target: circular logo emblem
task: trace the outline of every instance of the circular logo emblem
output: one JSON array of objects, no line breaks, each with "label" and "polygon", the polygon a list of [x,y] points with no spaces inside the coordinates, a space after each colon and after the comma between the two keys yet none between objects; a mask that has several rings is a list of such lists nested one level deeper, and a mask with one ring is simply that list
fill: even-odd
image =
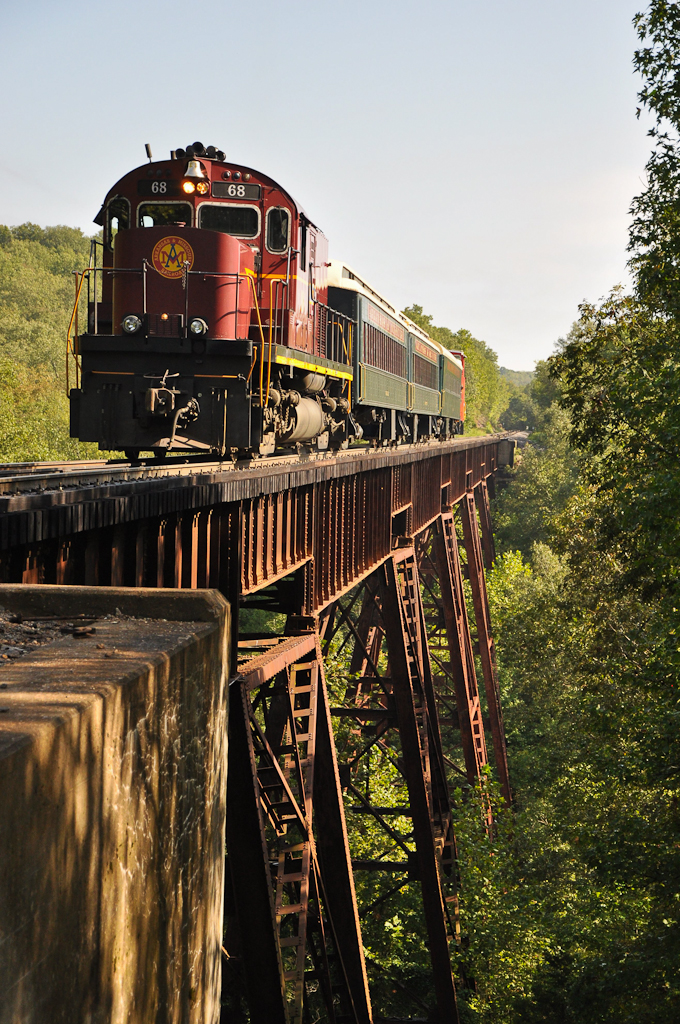
[{"label": "circular logo emblem", "polygon": [[189,264],[187,269],[191,269],[194,261],[194,253],[192,247],[182,238],[178,236],[167,236],[159,241],[154,247],[152,255],[152,263],[157,272],[163,276],[172,279],[181,278],[185,264]]}]

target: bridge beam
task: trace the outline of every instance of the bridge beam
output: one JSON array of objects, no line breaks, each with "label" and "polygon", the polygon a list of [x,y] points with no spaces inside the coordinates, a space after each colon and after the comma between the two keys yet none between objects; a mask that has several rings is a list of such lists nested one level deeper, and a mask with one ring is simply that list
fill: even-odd
[{"label": "bridge beam", "polygon": [[512,799],[507,758],[507,752],[493,637],[491,628],[489,607],[484,570],[483,557],[474,491],[468,490],[460,503],[465,548],[474,609],[479,651],[483,675],[497,771],[503,796],[508,805]]}]

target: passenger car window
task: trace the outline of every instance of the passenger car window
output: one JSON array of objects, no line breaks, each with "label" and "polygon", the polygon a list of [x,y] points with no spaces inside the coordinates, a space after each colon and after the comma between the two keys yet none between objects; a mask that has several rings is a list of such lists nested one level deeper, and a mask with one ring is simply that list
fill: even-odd
[{"label": "passenger car window", "polygon": [[288,247],[289,211],[284,208],[277,207],[269,210],[267,214],[267,230],[266,241],[267,249],[272,252],[285,252]]},{"label": "passenger car window", "polygon": [[216,205],[204,204],[199,207],[199,228],[216,231],[243,238],[256,237],[259,233],[259,213],[257,208],[246,206]]},{"label": "passenger car window", "polygon": [[139,227],[150,227],[167,225],[184,226],[191,226],[192,220],[192,209],[189,204],[179,203],[147,203],[139,205]]}]

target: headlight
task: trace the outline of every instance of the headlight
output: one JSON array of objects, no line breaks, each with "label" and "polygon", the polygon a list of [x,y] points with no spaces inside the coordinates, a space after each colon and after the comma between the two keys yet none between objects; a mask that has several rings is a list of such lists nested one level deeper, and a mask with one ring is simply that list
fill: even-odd
[{"label": "headlight", "polygon": [[122,322],[122,327],[125,332],[129,334],[136,333],[142,326],[142,320],[138,316],[133,314],[125,317]]},{"label": "headlight", "polygon": [[204,181],[199,181],[196,185],[196,190],[199,194],[204,195],[209,192],[210,186],[208,182]]},{"label": "headlight", "polygon": [[184,181],[182,185],[183,191],[188,194],[191,194],[195,192],[196,187],[194,183],[190,181]]},{"label": "headlight", "polygon": [[201,318],[193,318],[189,324],[189,330],[191,334],[198,336],[205,334],[208,330],[208,326],[205,320]]}]

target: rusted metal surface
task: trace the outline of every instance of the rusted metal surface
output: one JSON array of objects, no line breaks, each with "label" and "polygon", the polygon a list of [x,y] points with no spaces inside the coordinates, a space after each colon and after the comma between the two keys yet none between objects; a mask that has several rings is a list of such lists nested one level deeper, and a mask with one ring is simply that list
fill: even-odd
[{"label": "rusted metal surface", "polygon": [[339,1019],[371,1024],[371,1011],[337,763],[318,638],[312,633],[284,641],[243,665],[231,686],[231,738],[239,759],[229,777],[228,857],[231,867],[252,1024],[298,1024],[321,1015],[332,1024]]},{"label": "rusted metal surface", "polygon": [[480,783],[483,770],[488,762],[484,729],[477,685],[473,648],[470,634],[453,513],[445,512],[439,518],[432,533],[422,546],[419,565],[424,592],[424,604],[428,618],[428,642],[438,673],[436,680],[436,692],[441,714],[451,719],[454,711],[463,752],[465,770],[469,784]]},{"label": "rusted metal surface", "polygon": [[304,460],[288,457],[238,468],[215,464],[190,464],[173,468],[113,466],[18,474],[0,480],[0,580],[7,582],[52,582],[193,587],[202,585],[219,586],[231,600],[259,591],[297,572],[300,612],[313,615],[351,589],[390,555],[392,533],[411,536],[435,520],[442,506],[458,502],[468,486],[475,487],[496,470],[501,439],[482,438],[396,448],[345,452],[331,457]]},{"label": "rusted metal surface", "polygon": [[[491,518],[489,498],[489,491],[486,480],[481,480],[475,489],[475,497],[481,530],[481,537],[484,565],[487,570],[492,568],[496,556],[494,539]],[[494,478],[490,478],[491,483]]]},{"label": "rusted metal surface", "polygon": [[[0,577],[1,581],[220,589],[230,601],[236,626],[240,604],[287,614],[287,636],[241,639],[230,692],[228,859],[232,884],[225,942],[229,976],[245,979],[252,1024],[302,1024],[308,1020],[371,1022],[371,1007],[359,920],[408,886],[420,885],[436,1006],[430,1005],[396,978],[389,978],[417,1018],[425,1011],[448,1023],[457,1021],[450,943],[458,941],[455,853],[449,779],[464,775],[471,786],[480,779],[488,760],[455,520],[460,508],[496,765],[506,800],[511,796],[484,570],[494,557],[487,488],[500,462],[508,462],[509,442],[503,438],[482,438],[404,448],[351,451],[323,458],[287,457],[250,466],[191,464],[179,467],[85,466],[0,477]],[[388,848],[380,858],[351,861],[342,792],[349,796],[351,813],[369,815],[379,826]],[[359,771],[369,778],[373,752],[390,759],[403,783],[400,800],[391,808],[357,784]],[[342,706],[329,708],[320,648],[348,655],[352,678]],[[362,907],[357,904],[353,870],[378,878],[394,874]],[[331,722],[351,720],[349,751],[339,766]],[[371,960],[368,973],[385,969]],[[491,827],[488,801],[482,810]]]},{"label": "rusted metal surface", "polygon": [[491,728],[496,767],[504,799],[509,804],[512,798],[507,758],[507,752],[493,637],[491,627],[479,527],[477,518],[474,491],[466,491],[460,505],[466,555],[474,609],[479,651]]}]

